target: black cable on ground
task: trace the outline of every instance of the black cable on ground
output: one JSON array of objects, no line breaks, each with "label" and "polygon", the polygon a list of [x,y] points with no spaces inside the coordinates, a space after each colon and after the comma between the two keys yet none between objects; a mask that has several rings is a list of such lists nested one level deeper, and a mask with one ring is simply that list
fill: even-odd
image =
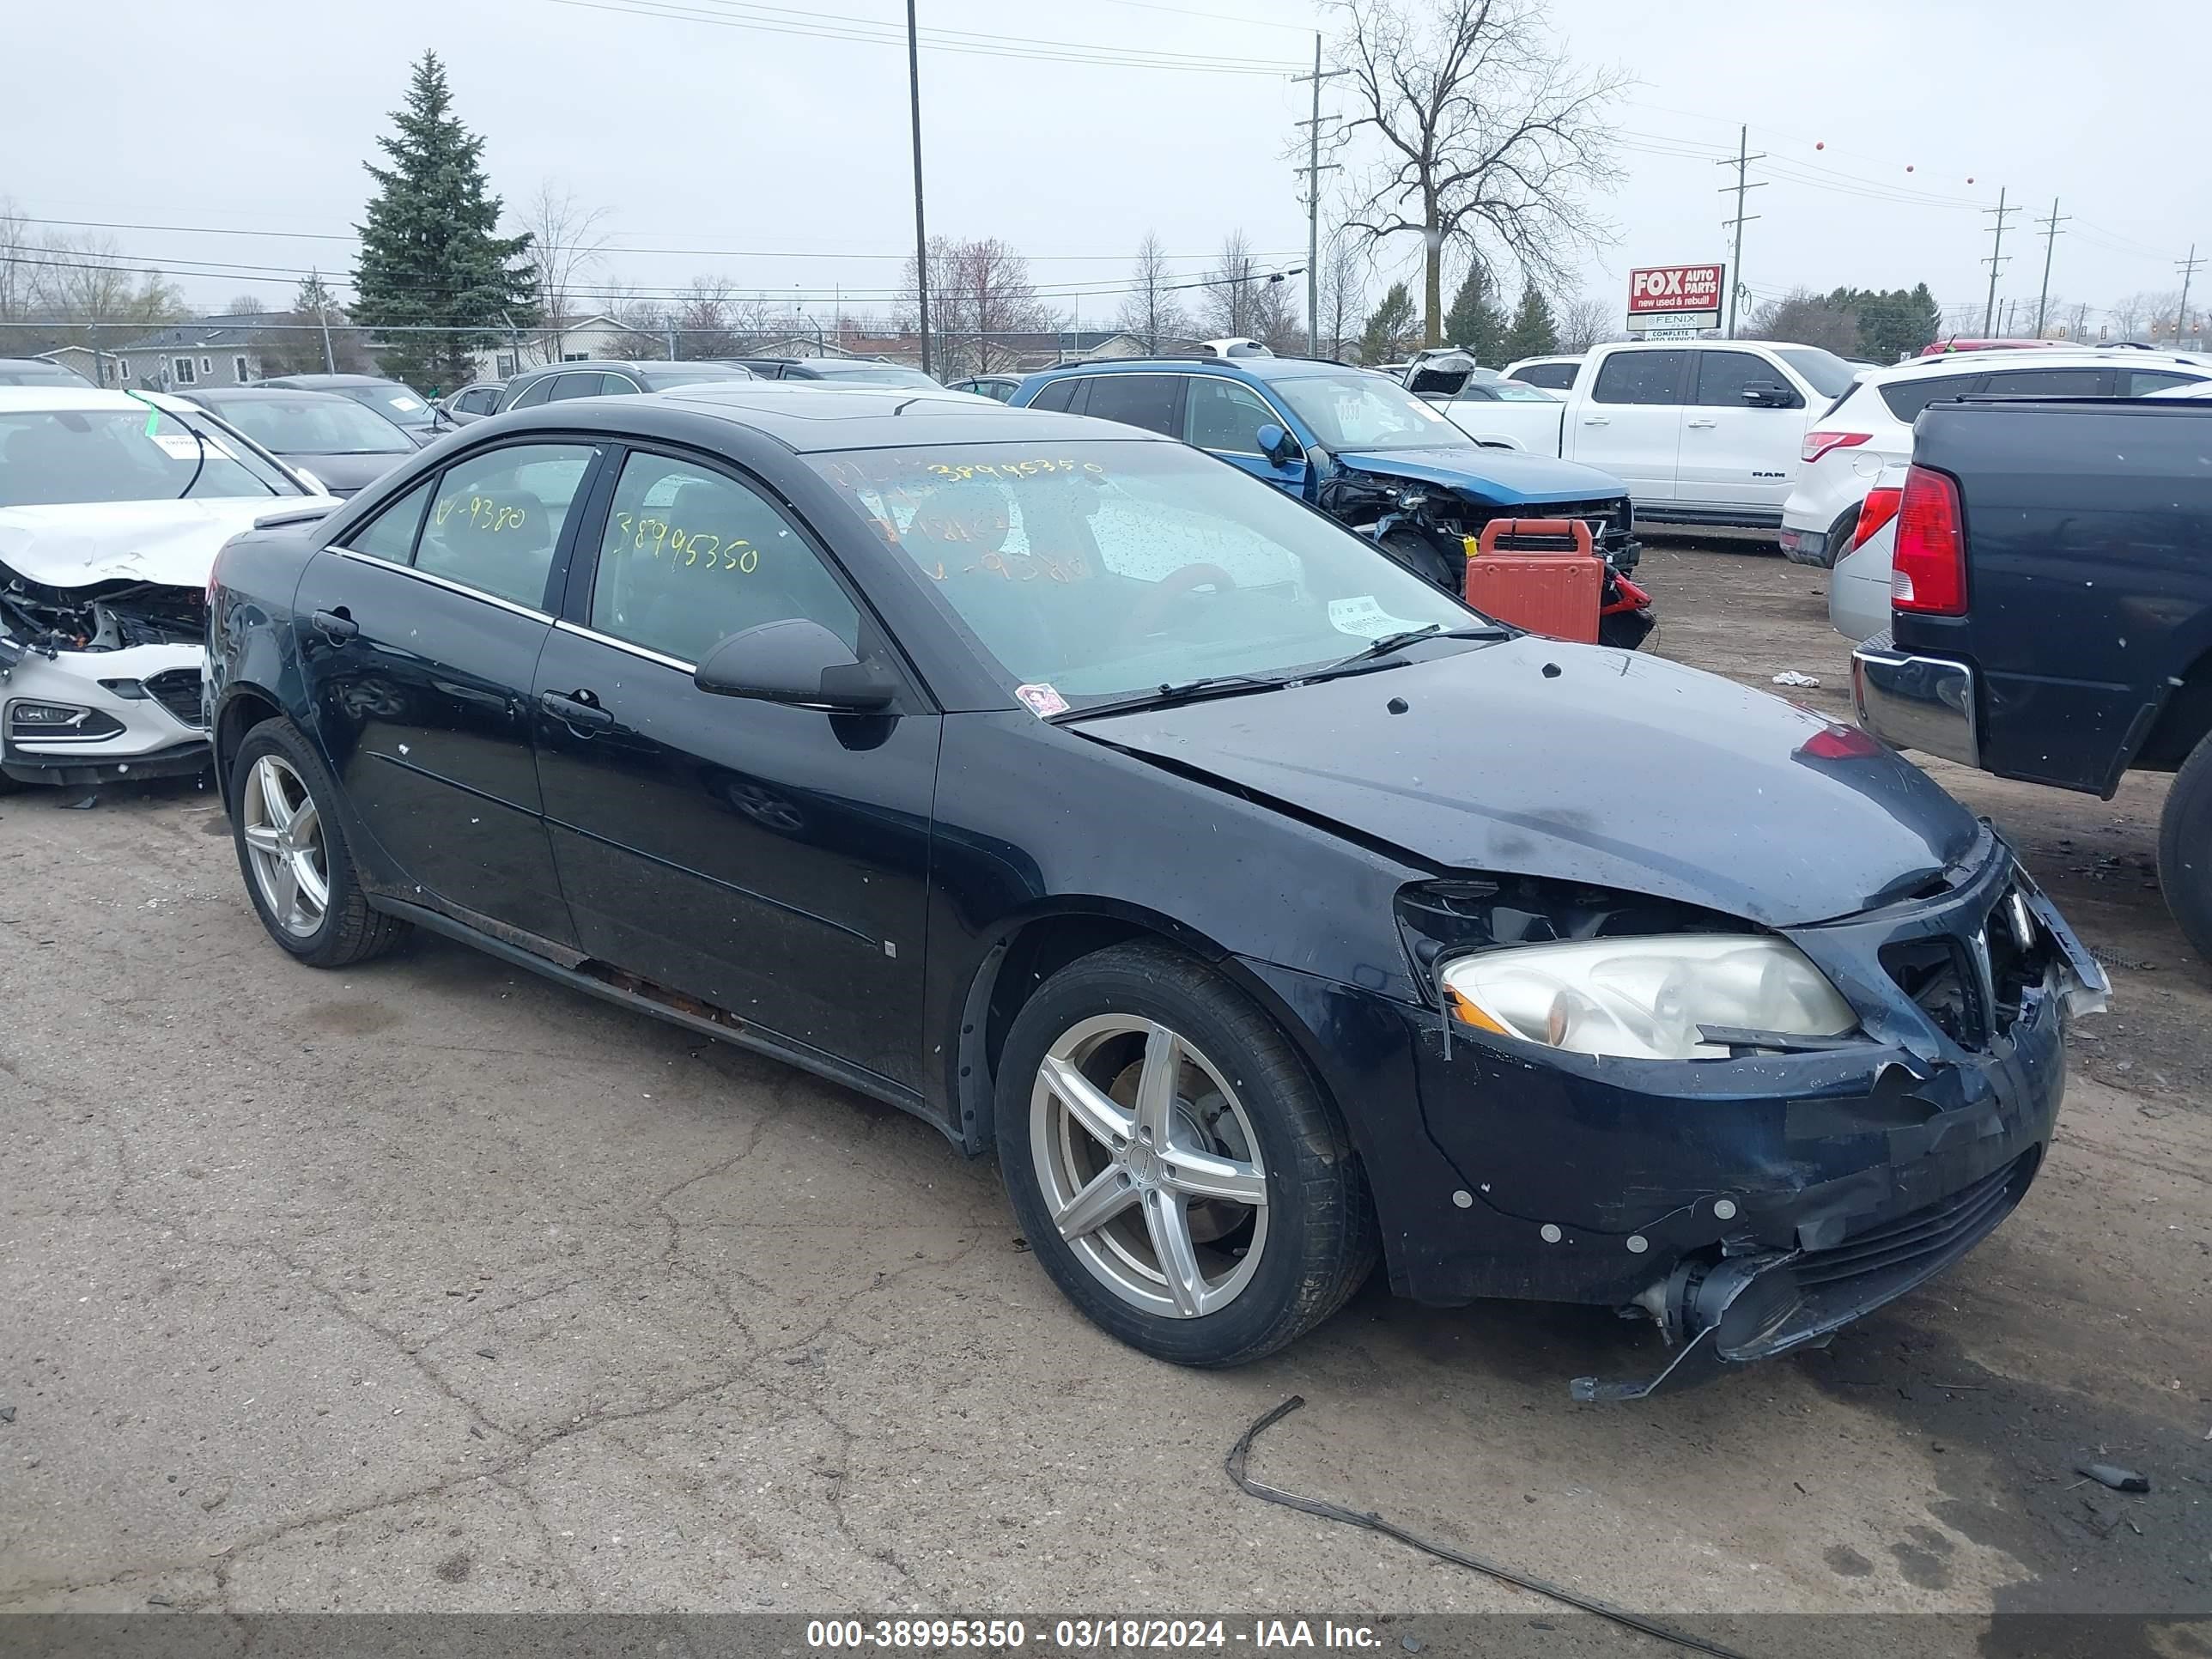
[{"label": "black cable on ground", "polygon": [[1654,1638],[1720,1659],[1746,1659],[1736,1651],[1547,1581],[1421,1538],[1375,1515],[1358,1512],[1326,1500],[1304,1497],[1250,1480],[1246,1470],[1252,1443],[1261,1433],[1306,1402],[1295,1394],[1255,1420],[1234,1444],[1224,1462],[1230,1478],[1248,1495],[1327,1519],[1377,1532],[1419,1551],[1522,1589],[1542,1595]]}]

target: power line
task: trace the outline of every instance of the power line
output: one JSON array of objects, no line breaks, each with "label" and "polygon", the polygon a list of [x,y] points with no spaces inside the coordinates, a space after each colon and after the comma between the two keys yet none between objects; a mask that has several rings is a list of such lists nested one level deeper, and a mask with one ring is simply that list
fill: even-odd
[{"label": "power line", "polygon": [[[971,40],[939,37],[951,32],[936,32],[917,44],[929,50],[996,58],[1222,74],[1280,76],[1298,66],[1281,60],[1228,58],[1194,54],[1154,53],[1144,49],[1042,41],[1025,46],[983,35]],[[655,18],[744,31],[872,44],[904,46],[903,30],[865,19],[817,18],[805,13],[808,21],[784,21],[754,11],[711,10],[672,0],[547,0],[547,3],[620,15]]]}]

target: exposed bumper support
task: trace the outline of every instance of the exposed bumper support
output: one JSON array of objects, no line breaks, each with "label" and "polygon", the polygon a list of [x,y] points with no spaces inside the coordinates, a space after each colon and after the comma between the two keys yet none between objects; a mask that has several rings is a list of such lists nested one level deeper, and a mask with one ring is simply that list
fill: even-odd
[{"label": "exposed bumper support", "polygon": [[1890,744],[1980,768],[1973,671],[1966,665],[1947,659],[1917,656],[1894,651],[1886,635],[1878,635],[1854,650],[1852,664],[1853,699],[1858,723],[1866,731]]}]

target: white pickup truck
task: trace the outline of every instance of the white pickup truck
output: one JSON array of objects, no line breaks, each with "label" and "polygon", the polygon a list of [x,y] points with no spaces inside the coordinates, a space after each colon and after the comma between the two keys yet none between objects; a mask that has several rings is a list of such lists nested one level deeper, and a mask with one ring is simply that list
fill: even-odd
[{"label": "white pickup truck", "polygon": [[1583,357],[1571,387],[1548,395],[1561,401],[1498,400],[1495,385],[1464,357],[1433,356],[1414,362],[1406,373],[1407,385],[1481,443],[1555,456],[1599,467],[1626,483],[1638,520],[1777,529],[1801,459],[1804,435],[1863,368],[1821,349],[1792,344],[1711,339],[1599,344]]}]

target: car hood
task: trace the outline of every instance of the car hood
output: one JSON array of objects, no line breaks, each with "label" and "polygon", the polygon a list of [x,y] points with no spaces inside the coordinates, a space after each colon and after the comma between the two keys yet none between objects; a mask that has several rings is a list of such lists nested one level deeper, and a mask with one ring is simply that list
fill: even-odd
[{"label": "car hood", "polygon": [[1589,500],[1627,495],[1627,486],[1613,475],[1583,464],[1505,449],[1467,446],[1439,446],[1431,447],[1334,453],[1338,463],[1372,474],[1402,478],[1464,491],[1496,504]]},{"label": "car hood", "polygon": [[331,496],[264,497],[251,498],[43,505],[0,508],[0,564],[29,581],[61,589],[117,580],[133,580],[179,586],[204,587],[216,552],[229,538],[252,528],[257,519],[337,506]]},{"label": "car hood", "polygon": [[311,472],[335,495],[348,496],[412,457],[414,449],[394,453],[299,454],[278,451],[281,459],[294,468]]},{"label": "car hood", "polygon": [[1966,855],[1978,837],[1977,820],[1913,766],[1855,730],[1721,678],[1652,657],[1526,636],[1401,667],[1315,684],[1076,723],[1072,731],[1243,791],[1437,869],[1553,878],[1662,896],[1778,927],[1830,920],[1901,897]]}]

